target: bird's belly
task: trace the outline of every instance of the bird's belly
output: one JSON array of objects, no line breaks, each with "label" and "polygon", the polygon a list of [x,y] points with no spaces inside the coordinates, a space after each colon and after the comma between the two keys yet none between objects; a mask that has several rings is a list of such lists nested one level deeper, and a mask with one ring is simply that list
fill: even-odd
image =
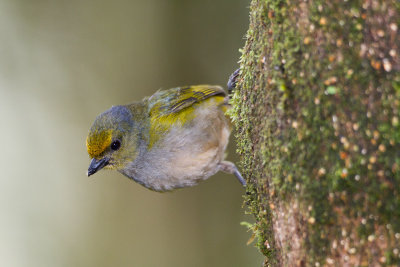
[{"label": "bird's belly", "polygon": [[137,161],[133,163],[131,167],[121,172],[146,187],[156,191],[167,191],[179,188],[193,186],[206,179],[218,171],[218,164],[223,160],[230,133],[230,126],[221,110],[216,109],[198,109],[196,119],[191,125],[186,128],[172,127],[167,136],[163,139],[163,143],[157,144]]},{"label": "bird's belly", "polygon": [[186,154],[179,153],[174,156],[167,154],[163,160],[153,161],[149,160],[140,164],[124,170],[122,173],[148,188],[157,191],[169,191],[177,188],[188,187],[196,185],[201,181],[206,179],[217,172],[218,170],[217,164],[222,160],[223,155],[218,147],[198,153]]}]

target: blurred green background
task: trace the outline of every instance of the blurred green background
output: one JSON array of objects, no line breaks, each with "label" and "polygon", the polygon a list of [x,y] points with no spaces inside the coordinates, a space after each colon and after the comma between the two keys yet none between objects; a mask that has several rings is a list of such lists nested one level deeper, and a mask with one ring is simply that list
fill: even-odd
[{"label": "blurred green background", "polygon": [[[225,85],[229,75],[236,68],[248,23],[248,1],[235,0],[171,1],[152,0],[144,1],[102,1],[0,0],[0,138],[3,144],[0,159],[0,266],[168,266],[260,266],[263,258],[252,245],[245,246],[250,234],[239,223],[253,219],[243,214],[242,199],[243,189],[233,176],[219,174],[196,187],[162,194],[147,190],[116,172],[102,171],[90,178],[85,175],[89,162],[84,140],[96,115],[116,104],[125,104],[151,94],[158,89],[184,85],[204,83]],[[236,162],[233,143],[228,157]]]}]

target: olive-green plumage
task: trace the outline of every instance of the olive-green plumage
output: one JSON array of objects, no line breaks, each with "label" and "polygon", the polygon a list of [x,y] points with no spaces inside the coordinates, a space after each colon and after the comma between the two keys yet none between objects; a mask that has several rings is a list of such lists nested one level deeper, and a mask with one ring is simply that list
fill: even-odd
[{"label": "olive-green plumage", "polygon": [[98,116],[91,127],[86,143],[88,152],[92,159],[87,175],[91,175],[102,168],[109,169],[115,169],[144,186],[155,191],[166,191],[178,188],[196,185],[200,181],[206,179],[220,170],[230,173],[235,174],[241,183],[245,184],[244,180],[233,163],[223,160],[230,133],[230,121],[224,114],[229,107],[227,94],[220,86],[202,85],[196,86],[180,87],[164,90],[160,90],[150,97],[138,102],[121,106],[115,106]]}]

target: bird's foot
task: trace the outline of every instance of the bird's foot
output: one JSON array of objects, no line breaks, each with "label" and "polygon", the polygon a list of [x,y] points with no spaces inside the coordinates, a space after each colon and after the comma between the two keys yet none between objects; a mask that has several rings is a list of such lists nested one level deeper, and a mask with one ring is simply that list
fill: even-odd
[{"label": "bird's foot", "polygon": [[240,70],[239,68],[235,70],[230,76],[228,80],[228,81],[227,85],[229,94],[231,94],[236,87],[237,82],[237,78],[239,74]]}]

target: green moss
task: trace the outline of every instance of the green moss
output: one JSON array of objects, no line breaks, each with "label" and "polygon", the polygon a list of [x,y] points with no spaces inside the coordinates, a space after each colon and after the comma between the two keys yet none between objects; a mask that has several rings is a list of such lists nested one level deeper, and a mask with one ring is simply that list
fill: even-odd
[{"label": "green moss", "polygon": [[[391,49],[397,49],[398,35],[379,39],[381,27],[389,27],[385,21],[381,22],[376,18],[392,14],[392,21],[398,21],[399,7],[388,4],[376,9],[372,8],[362,9],[363,1],[316,1],[302,4],[276,0],[254,0],[251,5],[250,16],[250,26],[240,62],[241,73],[237,91],[234,97],[232,114],[237,128],[238,151],[242,156],[242,165],[245,175],[251,179],[245,200],[251,213],[255,215],[258,224],[259,248],[268,258],[268,265],[276,265],[283,256],[276,249],[274,234],[272,230],[273,210],[271,204],[284,202],[294,196],[302,202],[301,219],[312,222],[306,225],[306,237],[303,241],[309,256],[308,264],[324,263],[327,257],[333,253],[332,240],[340,240],[344,233],[355,233],[350,242],[361,254],[368,250],[366,239],[377,232],[390,237],[386,248],[380,250],[390,264],[400,264],[400,257],[393,256],[392,249],[400,246],[393,233],[400,233],[400,157],[398,150],[400,143],[400,75],[384,68],[384,61],[378,54],[387,55]],[[374,55],[364,51],[363,45],[376,50]]]}]

